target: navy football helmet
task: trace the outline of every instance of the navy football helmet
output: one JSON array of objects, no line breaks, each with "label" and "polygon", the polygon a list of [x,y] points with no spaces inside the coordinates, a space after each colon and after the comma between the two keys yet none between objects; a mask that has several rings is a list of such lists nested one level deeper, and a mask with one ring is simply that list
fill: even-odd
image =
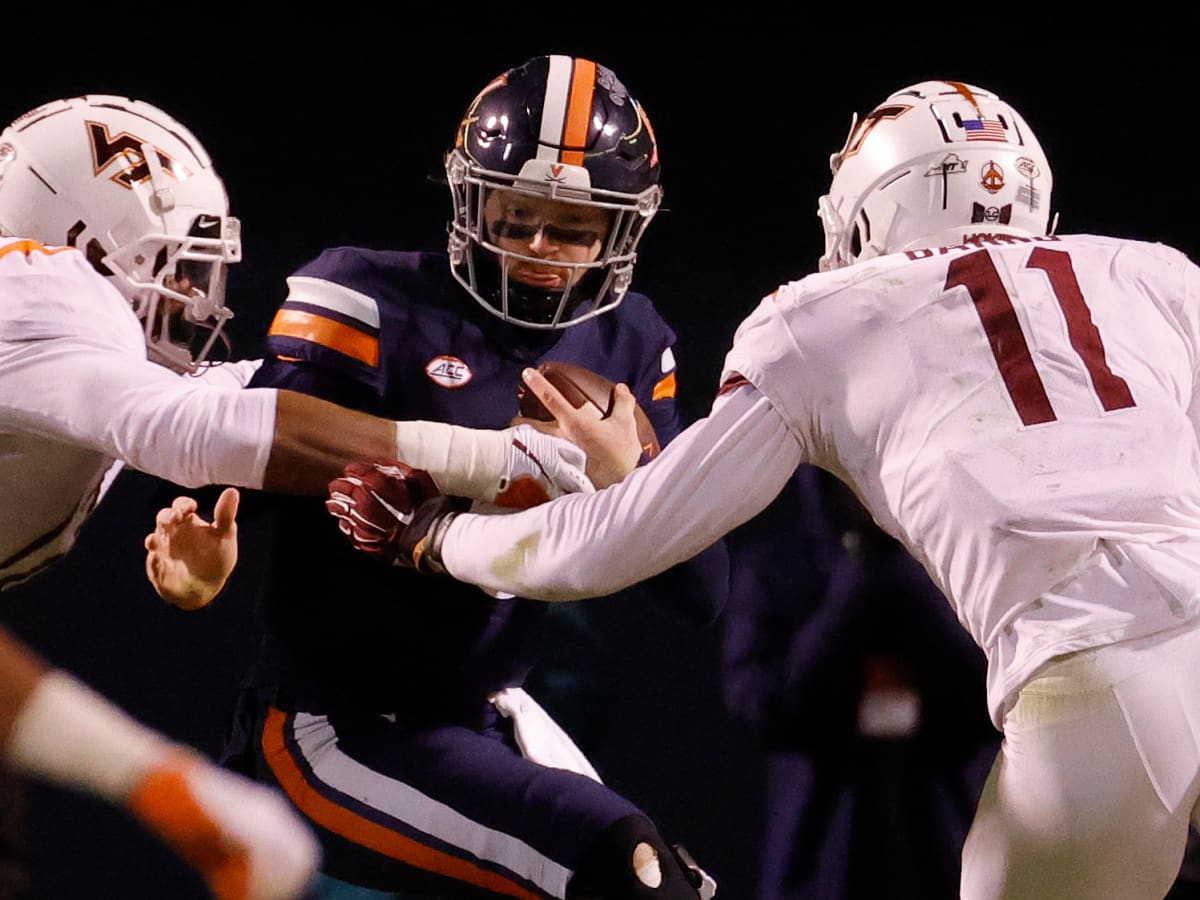
[{"label": "navy football helmet", "polygon": [[[534,329],[560,329],[585,321],[618,306],[630,286],[639,240],[661,204],[657,142],[645,112],[610,69],[589,60],[552,54],[535,58],[494,78],[469,105],[444,161],[453,203],[453,218],[449,225],[449,251],[452,274],[486,310],[506,321]],[[608,231],[594,233],[601,247],[595,260],[553,264],[570,273],[563,285],[551,289],[514,278],[514,271],[547,261],[499,245],[504,236],[528,237],[542,229],[553,238],[578,243],[580,232],[549,224],[488,224],[484,207],[496,190],[526,198],[533,205],[554,201],[595,219],[601,209]]]}]

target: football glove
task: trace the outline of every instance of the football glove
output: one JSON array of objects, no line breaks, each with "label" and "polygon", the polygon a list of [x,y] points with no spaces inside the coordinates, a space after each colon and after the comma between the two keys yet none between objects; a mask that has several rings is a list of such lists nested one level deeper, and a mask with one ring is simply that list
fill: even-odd
[{"label": "football glove", "polygon": [[346,466],[341,477],[330,482],[326,509],[337,521],[340,530],[355,548],[388,564],[434,573],[444,572],[437,552],[444,529],[455,513],[455,501],[440,492],[429,473],[400,462],[386,463],[353,462]]},{"label": "football glove", "polygon": [[596,491],[586,472],[587,457],[584,451],[566,439],[541,432],[526,423],[509,429],[511,437],[505,461],[505,471],[501,476],[493,503],[497,506],[508,509],[525,509],[569,493],[579,492],[588,493]]}]

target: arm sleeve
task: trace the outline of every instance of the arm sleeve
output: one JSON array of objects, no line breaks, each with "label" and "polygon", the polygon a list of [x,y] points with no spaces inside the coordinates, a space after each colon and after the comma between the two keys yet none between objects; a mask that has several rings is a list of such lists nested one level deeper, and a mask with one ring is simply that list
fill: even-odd
[{"label": "arm sleeve", "polygon": [[442,546],[442,562],[453,577],[496,591],[545,600],[570,600],[612,593],[643,580],[697,554],[767,506],[803,459],[800,443],[771,405],[752,385],[746,384],[718,398],[710,415],[687,428],[655,459],[617,484],[595,494],[567,496],[521,513],[496,517],[461,515],[451,523]]},{"label": "arm sleeve", "polygon": [[20,343],[5,344],[0,351],[0,415],[14,429],[89,448],[142,471],[188,487],[217,483],[260,488],[273,438],[276,395],[274,390],[249,390],[216,386],[201,379],[178,376],[150,361],[79,337],[64,337],[37,342],[36,353]]}]

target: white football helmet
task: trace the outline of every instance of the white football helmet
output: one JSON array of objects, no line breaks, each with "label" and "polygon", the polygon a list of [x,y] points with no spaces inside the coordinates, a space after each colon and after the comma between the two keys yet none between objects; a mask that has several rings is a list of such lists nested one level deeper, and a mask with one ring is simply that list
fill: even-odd
[{"label": "white football helmet", "polygon": [[224,304],[226,265],[241,259],[240,222],[229,214],[227,193],[204,148],[187,128],[151,104],[118,96],[91,95],[53,101],[20,116],[0,134],[0,233],[30,239],[44,244],[75,246],[127,298],[144,326],[149,358],[179,372],[194,371],[211,351],[232,313]]},{"label": "white football helmet", "polygon": [[818,210],[825,232],[825,252],[820,261],[820,270],[836,269],[872,257],[918,247],[954,245],[989,235],[1043,236],[1053,231],[1049,216],[1052,182],[1050,165],[1037,138],[1019,113],[991,92],[961,82],[927,81],[898,90],[861,120],[855,114],[845,146],[829,158],[833,177],[828,194],[819,199]]}]

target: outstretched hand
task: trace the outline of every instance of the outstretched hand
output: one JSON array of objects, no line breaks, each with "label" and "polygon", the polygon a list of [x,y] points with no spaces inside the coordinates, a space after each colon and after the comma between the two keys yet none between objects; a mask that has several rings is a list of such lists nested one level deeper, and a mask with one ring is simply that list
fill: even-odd
[{"label": "outstretched hand", "polygon": [[586,404],[579,408],[574,407],[537,369],[530,367],[521,374],[524,382],[556,419],[552,424],[523,418],[518,421],[532,425],[540,430],[563,437],[584,451],[586,455],[586,473],[596,489],[602,489],[621,480],[636,468],[643,452],[635,418],[636,399],[626,384],[618,383],[615,388],[613,404],[609,415],[602,417],[596,408]]},{"label": "outstretched hand", "polygon": [[219,594],[236,564],[238,552],[236,518],[240,496],[237,488],[226,488],[216,502],[211,523],[197,514],[198,504],[193,498],[182,496],[175,499],[171,506],[160,510],[156,517],[155,530],[145,538],[147,577],[159,596],[173,605],[188,611],[205,607]]}]

